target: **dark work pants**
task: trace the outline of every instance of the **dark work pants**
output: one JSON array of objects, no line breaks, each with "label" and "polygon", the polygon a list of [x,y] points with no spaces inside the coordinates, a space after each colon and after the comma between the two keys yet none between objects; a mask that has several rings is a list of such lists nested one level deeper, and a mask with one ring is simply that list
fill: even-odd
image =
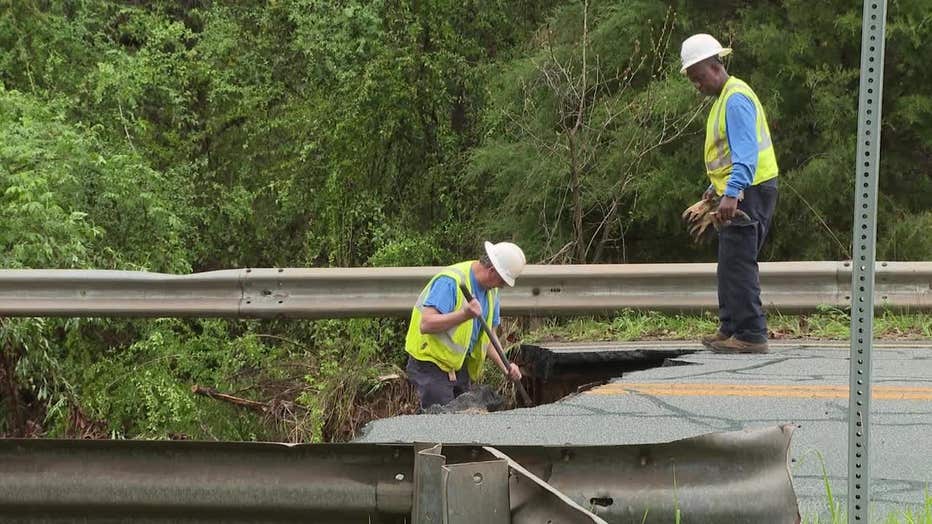
[{"label": "dark work pants", "polygon": [[749,215],[750,221],[734,220],[732,224],[721,228],[719,232],[718,261],[717,270],[720,332],[748,342],[765,342],[768,337],[766,319],[760,296],[760,284],[757,257],[769,230],[778,195],[776,178],[744,190],[744,198],[737,207]]},{"label": "dark work pants", "polygon": [[447,372],[442,371],[437,365],[429,361],[422,361],[414,358],[409,355],[406,370],[408,380],[417,390],[421,409],[424,410],[433,405],[445,405],[469,389],[470,385],[470,379],[465,365],[456,372],[456,381],[451,381]]}]

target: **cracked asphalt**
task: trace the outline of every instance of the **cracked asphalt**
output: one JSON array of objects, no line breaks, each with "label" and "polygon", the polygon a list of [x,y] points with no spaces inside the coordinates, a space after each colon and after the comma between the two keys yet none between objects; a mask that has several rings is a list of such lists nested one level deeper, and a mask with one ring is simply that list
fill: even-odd
[{"label": "cracked asphalt", "polygon": [[[539,407],[486,414],[459,414],[403,416],[371,422],[355,442],[381,443],[414,441],[500,445],[617,445],[672,441],[702,434],[792,423],[799,426],[792,437],[789,466],[803,515],[828,514],[822,462],[833,492],[845,509],[848,459],[847,437],[849,345],[806,341],[774,343],[768,355],[717,355],[703,350],[674,359],[681,364],[633,372],[600,387]],[[932,489],[932,340],[878,345],[873,348],[870,454],[871,499],[874,515],[882,518],[895,508],[913,507],[914,513]],[[613,343],[619,351],[651,348],[700,349],[696,344],[679,342]]]}]

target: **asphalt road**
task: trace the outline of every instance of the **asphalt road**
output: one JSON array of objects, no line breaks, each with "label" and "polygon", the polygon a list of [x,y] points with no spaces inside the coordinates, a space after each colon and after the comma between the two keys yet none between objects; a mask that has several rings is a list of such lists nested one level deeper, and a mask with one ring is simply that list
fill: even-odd
[{"label": "asphalt road", "polygon": [[[764,355],[718,355],[705,351],[675,358],[681,365],[636,371],[604,385],[541,407],[486,414],[423,415],[399,417],[371,422],[357,442],[397,442],[426,441],[458,443],[564,445],[609,445],[665,442],[708,433],[793,423],[799,425],[792,438],[789,464],[802,515],[828,514],[823,463],[834,495],[844,509],[847,484],[847,434],[849,351],[847,344],[773,343],[771,353]],[[870,450],[871,501],[875,517],[883,517],[896,508],[919,507],[932,486],[932,341],[924,341],[874,346]],[[700,348],[692,343],[628,343],[614,345],[621,351],[649,347]]]}]

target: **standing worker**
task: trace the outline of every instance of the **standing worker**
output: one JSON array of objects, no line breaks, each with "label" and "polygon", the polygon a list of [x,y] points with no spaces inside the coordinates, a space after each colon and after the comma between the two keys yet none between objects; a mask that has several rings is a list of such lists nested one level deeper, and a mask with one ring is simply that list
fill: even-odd
[{"label": "standing worker", "polygon": [[[757,257],[766,237],[776,205],[778,167],[764,109],[754,91],[744,82],[728,74],[721,59],[732,51],[707,34],[696,34],[685,40],[681,49],[682,71],[701,94],[716,97],[707,120],[704,151],[706,170],[711,183],[702,198],[711,201],[719,197],[716,220],[720,223],[717,273],[720,326],[716,334],[701,338],[702,343],[717,353],[767,353],[768,330],[760,296],[759,271]],[[736,220],[737,209],[748,215],[742,220]]]},{"label": "standing worker", "polygon": [[[409,382],[416,387],[422,411],[433,405],[444,405],[468,390],[471,384],[479,378],[486,355],[490,354],[496,365],[513,381],[521,380],[520,369],[512,362],[507,369],[496,351],[488,351],[489,341],[481,326],[482,318],[494,329],[500,324],[500,305],[498,289],[506,284],[512,286],[526,264],[524,253],[517,245],[509,242],[492,243],[485,242],[485,254],[478,260],[466,261],[449,266],[433,277],[422,291],[413,310],[406,340],[406,350],[409,354],[406,370]],[[465,284],[474,298],[468,303],[458,288]]]}]

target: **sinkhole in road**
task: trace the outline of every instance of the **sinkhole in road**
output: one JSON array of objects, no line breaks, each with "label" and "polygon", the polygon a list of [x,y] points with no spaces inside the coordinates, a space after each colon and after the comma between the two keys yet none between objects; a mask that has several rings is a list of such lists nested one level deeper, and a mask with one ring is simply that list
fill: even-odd
[{"label": "sinkhole in road", "polygon": [[645,343],[641,345],[622,344],[607,342],[592,343],[545,343],[521,345],[512,360],[520,366],[524,376],[522,382],[535,405],[552,403],[574,393],[578,393],[621,377],[631,372],[661,367],[689,364],[676,358],[696,352],[696,348],[679,347],[674,343]]}]

